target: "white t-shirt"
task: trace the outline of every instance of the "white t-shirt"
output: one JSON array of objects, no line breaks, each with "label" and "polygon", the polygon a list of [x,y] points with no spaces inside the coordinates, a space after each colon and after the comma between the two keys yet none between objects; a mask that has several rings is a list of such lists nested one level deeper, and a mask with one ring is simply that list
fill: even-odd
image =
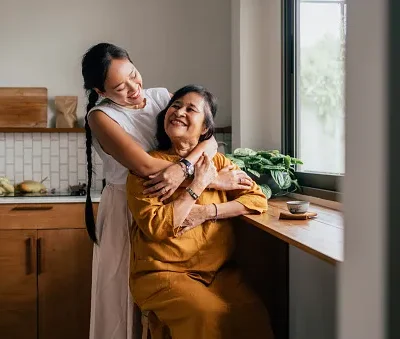
[{"label": "white t-shirt", "polygon": [[[159,112],[163,110],[167,105],[170,99],[170,94],[166,88],[152,88],[143,90],[144,98],[146,98],[146,106],[142,109],[134,109],[128,108],[118,105],[107,99],[103,100],[89,111],[89,115],[93,110],[99,110],[103,112],[116,122],[137,142],[142,146],[145,151],[149,151],[157,147],[156,133],[157,127],[157,123],[156,118]],[[96,138],[93,135],[93,145],[103,162],[103,174],[107,183],[116,184],[125,184],[127,178],[128,170],[111,156],[104,152]]]}]

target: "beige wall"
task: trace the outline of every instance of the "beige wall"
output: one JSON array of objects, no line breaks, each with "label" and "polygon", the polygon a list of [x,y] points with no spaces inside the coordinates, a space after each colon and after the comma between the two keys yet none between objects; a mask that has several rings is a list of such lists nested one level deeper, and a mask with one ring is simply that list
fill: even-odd
[{"label": "beige wall", "polygon": [[232,0],[232,108],[233,148],[241,146],[245,147],[258,148],[280,149],[281,139],[281,0]]},{"label": "beige wall", "polygon": [[217,125],[222,126],[231,125],[231,23],[230,0],[162,0],[82,0],[50,0],[22,1],[2,0],[0,15],[0,86],[43,86],[48,88],[50,98],[56,95],[79,95],[79,115],[83,115],[85,102],[80,71],[80,58],[88,47],[98,42],[109,41],[127,49],[143,76],[145,87],[166,86],[172,91],[188,83],[199,83],[205,85],[219,97],[220,108]]},{"label": "beige wall", "polygon": [[346,68],[346,171],[343,188],[344,195],[345,247],[345,261],[339,268],[339,305],[338,310],[340,339],[385,339],[385,297],[386,282],[384,278],[386,262],[385,251],[387,220],[387,194],[386,184],[388,168],[395,164],[387,160],[391,157],[387,154],[387,127],[388,111],[386,98],[388,93],[386,69],[387,65],[387,1],[359,0],[348,1],[348,18]]}]

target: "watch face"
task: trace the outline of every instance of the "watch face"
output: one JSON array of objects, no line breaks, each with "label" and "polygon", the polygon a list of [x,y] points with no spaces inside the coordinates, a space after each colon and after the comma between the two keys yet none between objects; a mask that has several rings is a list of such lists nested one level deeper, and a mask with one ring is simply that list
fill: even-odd
[{"label": "watch face", "polygon": [[194,166],[192,165],[188,166],[187,167],[187,171],[190,176],[194,174]]}]

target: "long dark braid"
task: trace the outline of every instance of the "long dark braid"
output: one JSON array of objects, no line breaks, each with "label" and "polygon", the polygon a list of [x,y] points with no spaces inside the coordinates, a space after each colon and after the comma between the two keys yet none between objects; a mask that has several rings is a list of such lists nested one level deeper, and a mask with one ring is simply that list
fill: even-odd
[{"label": "long dark braid", "polygon": [[88,180],[87,185],[87,196],[85,206],[85,220],[88,233],[93,242],[97,243],[96,230],[94,216],[93,207],[90,190],[91,190],[92,182],[93,165],[92,164],[92,135],[90,127],[88,121],[88,115],[89,111],[93,108],[98,100],[99,96],[96,91],[92,89],[88,97],[89,101],[87,105],[87,112],[85,116],[86,145],[87,165]]},{"label": "long dark braid", "polygon": [[89,49],[83,57],[82,62],[82,74],[84,81],[84,87],[88,94],[88,98],[87,113],[85,117],[86,145],[88,179],[87,188],[87,197],[85,207],[85,219],[88,235],[96,244],[97,242],[95,223],[92,203],[90,191],[92,184],[92,174],[93,170],[92,159],[92,135],[90,127],[88,123],[88,113],[95,105],[99,97],[95,89],[104,92],[105,90],[104,85],[109,67],[113,59],[126,59],[131,62],[129,55],[124,49],[109,43],[99,43]]}]

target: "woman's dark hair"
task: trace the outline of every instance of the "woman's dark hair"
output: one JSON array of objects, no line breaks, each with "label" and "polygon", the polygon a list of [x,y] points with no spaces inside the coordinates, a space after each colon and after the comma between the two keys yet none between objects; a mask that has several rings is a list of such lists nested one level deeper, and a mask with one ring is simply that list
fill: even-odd
[{"label": "woman's dark hair", "polygon": [[97,89],[103,92],[105,91],[104,85],[109,67],[113,59],[126,59],[131,60],[126,50],[108,43],[99,43],[89,49],[83,57],[82,62],[82,74],[84,81],[84,89],[87,91],[88,103],[86,108],[87,112],[85,118],[86,142],[87,166],[88,177],[87,190],[87,195],[85,207],[85,219],[87,231],[91,239],[97,244],[97,241],[93,208],[90,191],[92,183],[92,134],[88,122],[88,113],[96,104],[99,98],[99,96],[95,90]]},{"label": "woman's dark hair", "polygon": [[210,139],[214,134],[215,127],[214,120],[217,110],[217,100],[215,96],[204,87],[199,85],[188,85],[181,88],[175,92],[173,96],[170,100],[166,108],[159,113],[157,117],[157,132],[156,136],[158,143],[158,148],[161,150],[166,150],[170,149],[172,145],[171,141],[166,132],[164,128],[164,122],[167,111],[172,104],[187,94],[192,93],[196,93],[200,95],[204,99],[206,104],[205,107],[206,110],[205,115],[205,127],[207,128],[207,132],[199,137],[199,142]]}]

